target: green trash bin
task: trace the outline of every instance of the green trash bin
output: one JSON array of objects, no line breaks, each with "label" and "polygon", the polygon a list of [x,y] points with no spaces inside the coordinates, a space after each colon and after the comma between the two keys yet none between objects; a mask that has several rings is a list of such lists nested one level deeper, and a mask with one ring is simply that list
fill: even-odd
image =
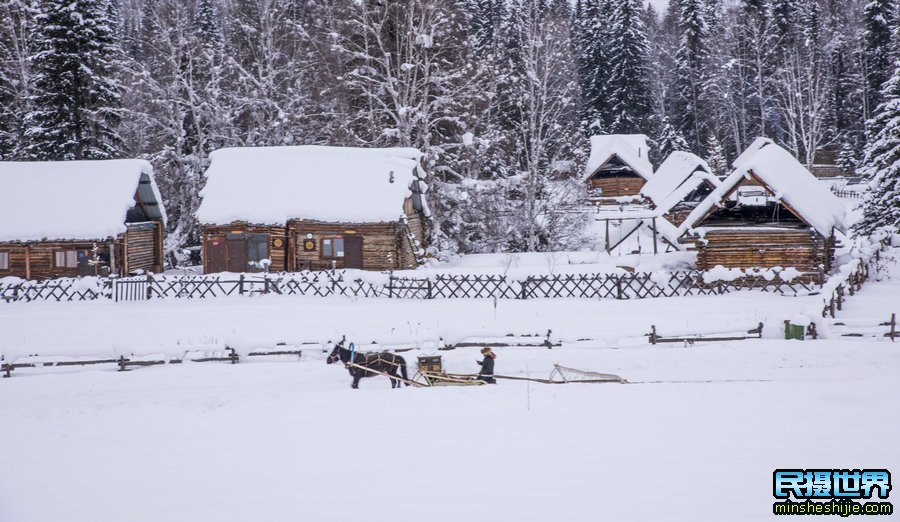
[{"label": "green trash bin", "polygon": [[805,331],[805,327],[803,325],[799,325],[793,324],[789,321],[785,321],[785,339],[788,340],[796,339],[797,340],[804,340]]}]

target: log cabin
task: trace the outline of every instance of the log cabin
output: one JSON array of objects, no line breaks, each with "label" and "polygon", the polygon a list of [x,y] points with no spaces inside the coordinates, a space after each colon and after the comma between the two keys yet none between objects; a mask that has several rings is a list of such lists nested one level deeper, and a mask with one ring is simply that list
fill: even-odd
[{"label": "log cabin", "polygon": [[291,271],[350,268],[382,271],[413,268],[422,263],[430,216],[425,197],[427,190],[418,150],[409,148],[372,149],[319,146],[222,148],[212,153],[196,217],[201,225],[204,272],[223,272]]},{"label": "log cabin", "polygon": [[689,152],[675,151],[662,163],[654,174],[640,190],[640,196],[650,203],[650,209],[624,208],[618,211],[597,213],[598,219],[607,221],[606,250],[611,253],[617,249],[627,240],[637,234],[648,236],[642,241],[636,241],[629,252],[636,253],[684,250],[679,242],[677,229],[691,211],[719,185],[719,180],[711,174],[711,170],[706,161]]},{"label": "log cabin", "polygon": [[641,190],[640,195],[651,201],[651,207],[664,217],[670,223],[676,227],[680,225],[695,207],[718,187],[720,183],[705,160],[691,153],[682,151],[674,151],[663,162]]},{"label": "log cabin", "polygon": [[0,185],[7,196],[0,205],[0,277],[13,276],[28,279],[105,275],[109,274],[120,275],[163,271],[163,240],[166,216],[151,165],[143,159],[43,162],[0,162]]},{"label": "log cabin", "polygon": [[631,135],[599,135],[591,137],[591,152],[586,167],[583,182],[586,183],[594,201],[601,203],[611,203],[617,198],[638,196],[643,186],[653,176],[653,168],[649,160],[648,151],[647,136],[640,134]]},{"label": "log cabin", "polygon": [[832,268],[837,232],[846,233],[846,212],[843,204],[788,152],[768,140],[754,151],[741,155],[734,171],[703,201],[689,214],[679,228],[683,235],[681,240],[697,250],[697,269],[707,270],[720,265],[727,268],[755,268],[792,267],[804,273],[827,272]]}]

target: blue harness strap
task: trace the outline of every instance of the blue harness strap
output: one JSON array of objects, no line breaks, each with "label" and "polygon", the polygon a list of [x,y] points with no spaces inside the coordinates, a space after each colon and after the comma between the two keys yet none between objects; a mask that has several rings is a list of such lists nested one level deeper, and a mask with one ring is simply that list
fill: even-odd
[{"label": "blue harness strap", "polygon": [[354,359],[355,351],[355,345],[352,341],[350,344],[350,361],[351,363],[355,363],[355,357]]}]

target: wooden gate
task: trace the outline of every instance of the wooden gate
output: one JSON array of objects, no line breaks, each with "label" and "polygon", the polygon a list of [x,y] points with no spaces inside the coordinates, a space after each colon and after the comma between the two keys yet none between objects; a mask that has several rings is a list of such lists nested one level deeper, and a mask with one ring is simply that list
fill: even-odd
[{"label": "wooden gate", "polygon": [[116,302],[125,301],[142,301],[147,300],[148,289],[151,284],[145,276],[138,279],[112,279],[112,291],[113,297]]}]

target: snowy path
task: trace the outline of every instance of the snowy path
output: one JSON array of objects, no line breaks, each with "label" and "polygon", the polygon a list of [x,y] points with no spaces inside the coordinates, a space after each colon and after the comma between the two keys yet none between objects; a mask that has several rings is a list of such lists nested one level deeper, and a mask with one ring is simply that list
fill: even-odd
[{"label": "snowy path", "polygon": [[384,344],[439,339],[454,343],[471,336],[503,336],[507,334],[543,334],[552,329],[554,338],[570,341],[584,338],[601,339],[601,345],[616,346],[623,338],[644,336],[654,324],[662,335],[747,330],[764,321],[766,336],[780,337],[784,321],[817,301],[817,297],[793,298],[758,292],[743,292],[719,296],[667,298],[622,301],[579,299],[505,300],[463,300],[412,300],[327,298],[280,296],[118,303],[101,301],[82,303],[18,303],[0,308],[0,351],[11,361],[25,354],[107,356],[184,352],[185,347],[220,347],[226,345],[245,351],[282,342],[335,341],[344,335],[360,344],[376,341]]},{"label": "snowy path", "polygon": [[[778,467],[860,467],[900,469],[900,425],[892,404],[900,392],[900,352],[887,343],[866,344],[825,340],[814,343],[762,340],[689,347],[638,347],[623,349],[499,349],[498,371],[545,376],[553,363],[620,374],[633,381],[711,380],[705,383],[569,385],[554,386],[507,382],[491,387],[391,390],[383,377],[364,381],[361,390],[351,390],[345,370],[324,364],[321,354],[308,354],[302,362],[186,365],[126,372],[96,371],[52,374],[24,371],[12,379],[0,381],[0,409],[5,423],[0,435],[0,521],[89,520],[93,522],[281,521],[508,520],[522,521],[665,520],[770,520],[772,470]],[[477,351],[460,349],[442,354],[451,371],[472,371]]]}]

